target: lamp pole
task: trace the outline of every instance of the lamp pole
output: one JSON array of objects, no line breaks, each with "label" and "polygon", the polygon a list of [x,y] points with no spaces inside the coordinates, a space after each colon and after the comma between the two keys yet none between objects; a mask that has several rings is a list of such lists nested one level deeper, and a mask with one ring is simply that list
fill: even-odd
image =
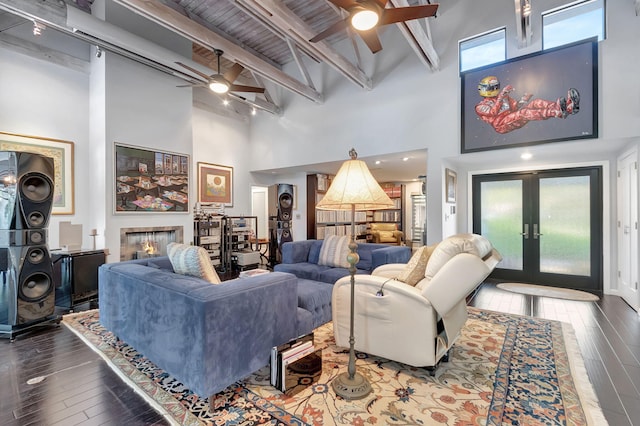
[{"label": "lamp pole", "polygon": [[355,351],[354,346],[355,342],[354,333],[355,290],[355,283],[356,265],[360,259],[357,253],[357,244],[355,241],[355,204],[351,203],[351,240],[349,244],[350,254],[346,257],[349,264],[350,280],[350,313],[349,358],[347,372],[343,372],[332,381],[332,386],[336,394],[347,400],[362,399],[372,391],[371,385],[365,377],[356,371],[355,360]]}]

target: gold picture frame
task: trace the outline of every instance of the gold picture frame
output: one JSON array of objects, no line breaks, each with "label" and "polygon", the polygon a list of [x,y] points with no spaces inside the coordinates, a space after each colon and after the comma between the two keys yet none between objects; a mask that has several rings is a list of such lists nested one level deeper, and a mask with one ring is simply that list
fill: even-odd
[{"label": "gold picture frame", "polygon": [[206,163],[202,162],[198,162],[198,202],[203,203],[214,203],[221,204],[227,207],[233,207],[233,167]]},{"label": "gold picture frame", "polygon": [[456,203],[457,181],[457,176],[456,172],[450,169],[446,168],[445,171],[445,179],[446,201],[448,203]]},{"label": "gold picture frame", "polygon": [[11,151],[18,151],[36,153],[53,158],[54,162],[54,195],[52,211],[52,215],[74,215],[74,142],[36,136],[23,135],[5,132],[0,132],[0,150]]}]

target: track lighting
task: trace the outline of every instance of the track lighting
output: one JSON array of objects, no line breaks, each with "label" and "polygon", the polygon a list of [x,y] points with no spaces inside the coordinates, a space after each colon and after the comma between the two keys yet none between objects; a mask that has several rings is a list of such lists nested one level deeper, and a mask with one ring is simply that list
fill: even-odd
[{"label": "track lighting", "polygon": [[33,29],[33,35],[35,36],[39,36],[46,27],[42,24],[39,23],[35,21],[32,23],[34,24]]},{"label": "track lighting", "polygon": [[101,46],[96,46],[96,52],[95,54],[96,58],[100,58],[102,56],[102,52],[103,52],[101,48],[99,47]]},{"label": "track lighting", "polygon": [[251,115],[256,115],[256,111],[257,112],[255,108],[252,108]]}]

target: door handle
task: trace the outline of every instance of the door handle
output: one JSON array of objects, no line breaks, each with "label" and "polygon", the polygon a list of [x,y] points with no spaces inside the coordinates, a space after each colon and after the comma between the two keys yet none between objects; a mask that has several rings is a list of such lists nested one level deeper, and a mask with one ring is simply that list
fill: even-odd
[{"label": "door handle", "polygon": [[534,239],[538,239],[538,237],[543,235],[542,233],[538,233],[538,224],[533,224],[533,237]]},{"label": "door handle", "polygon": [[529,224],[526,224],[526,222],[523,226],[523,232],[522,232],[519,234],[525,238],[523,239],[528,239],[529,237]]}]

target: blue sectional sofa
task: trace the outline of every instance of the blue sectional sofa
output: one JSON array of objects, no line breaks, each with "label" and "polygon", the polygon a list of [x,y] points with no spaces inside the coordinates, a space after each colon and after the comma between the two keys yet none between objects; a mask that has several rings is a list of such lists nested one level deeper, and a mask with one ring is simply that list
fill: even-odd
[{"label": "blue sectional sofa", "polygon": [[[283,248],[284,263],[276,266],[276,272],[212,284],[202,279],[175,273],[168,257],[135,260],[102,265],[99,269],[99,289],[100,321],[103,326],[200,396],[211,396],[269,363],[271,348],[304,334],[331,320],[331,298],[334,281],[348,273],[348,269],[319,267],[317,261],[322,241],[301,241],[285,244]],[[408,261],[410,253],[408,247],[394,247],[372,244],[359,244],[360,259],[358,273],[369,273],[374,268],[385,263],[400,263]]]},{"label": "blue sectional sofa", "polygon": [[[308,325],[309,317],[305,314],[304,325],[312,330],[332,319],[331,301],[333,285],[338,279],[349,275],[349,270],[345,268],[318,265],[319,258],[323,240],[308,240],[288,242],[282,245],[282,263],[274,265],[274,271],[291,273],[298,277],[298,306],[311,314],[311,324]],[[358,274],[370,274],[378,266],[391,263],[407,263],[411,256],[411,250],[405,246],[390,246],[382,244],[358,243],[358,254],[360,259],[356,266]]]},{"label": "blue sectional sofa", "polygon": [[100,320],[103,326],[202,397],[211,396],[269,363],[270,349],[300,335],[298,326],[310,329],[311,314],[298,307],[296,294],[298,285],[296,276],[284,273],[270,273],[248,278],[240,278],[215,284],[197,278],[174,273],[168,257],[103,264],[99,269],[99,288]]}]

